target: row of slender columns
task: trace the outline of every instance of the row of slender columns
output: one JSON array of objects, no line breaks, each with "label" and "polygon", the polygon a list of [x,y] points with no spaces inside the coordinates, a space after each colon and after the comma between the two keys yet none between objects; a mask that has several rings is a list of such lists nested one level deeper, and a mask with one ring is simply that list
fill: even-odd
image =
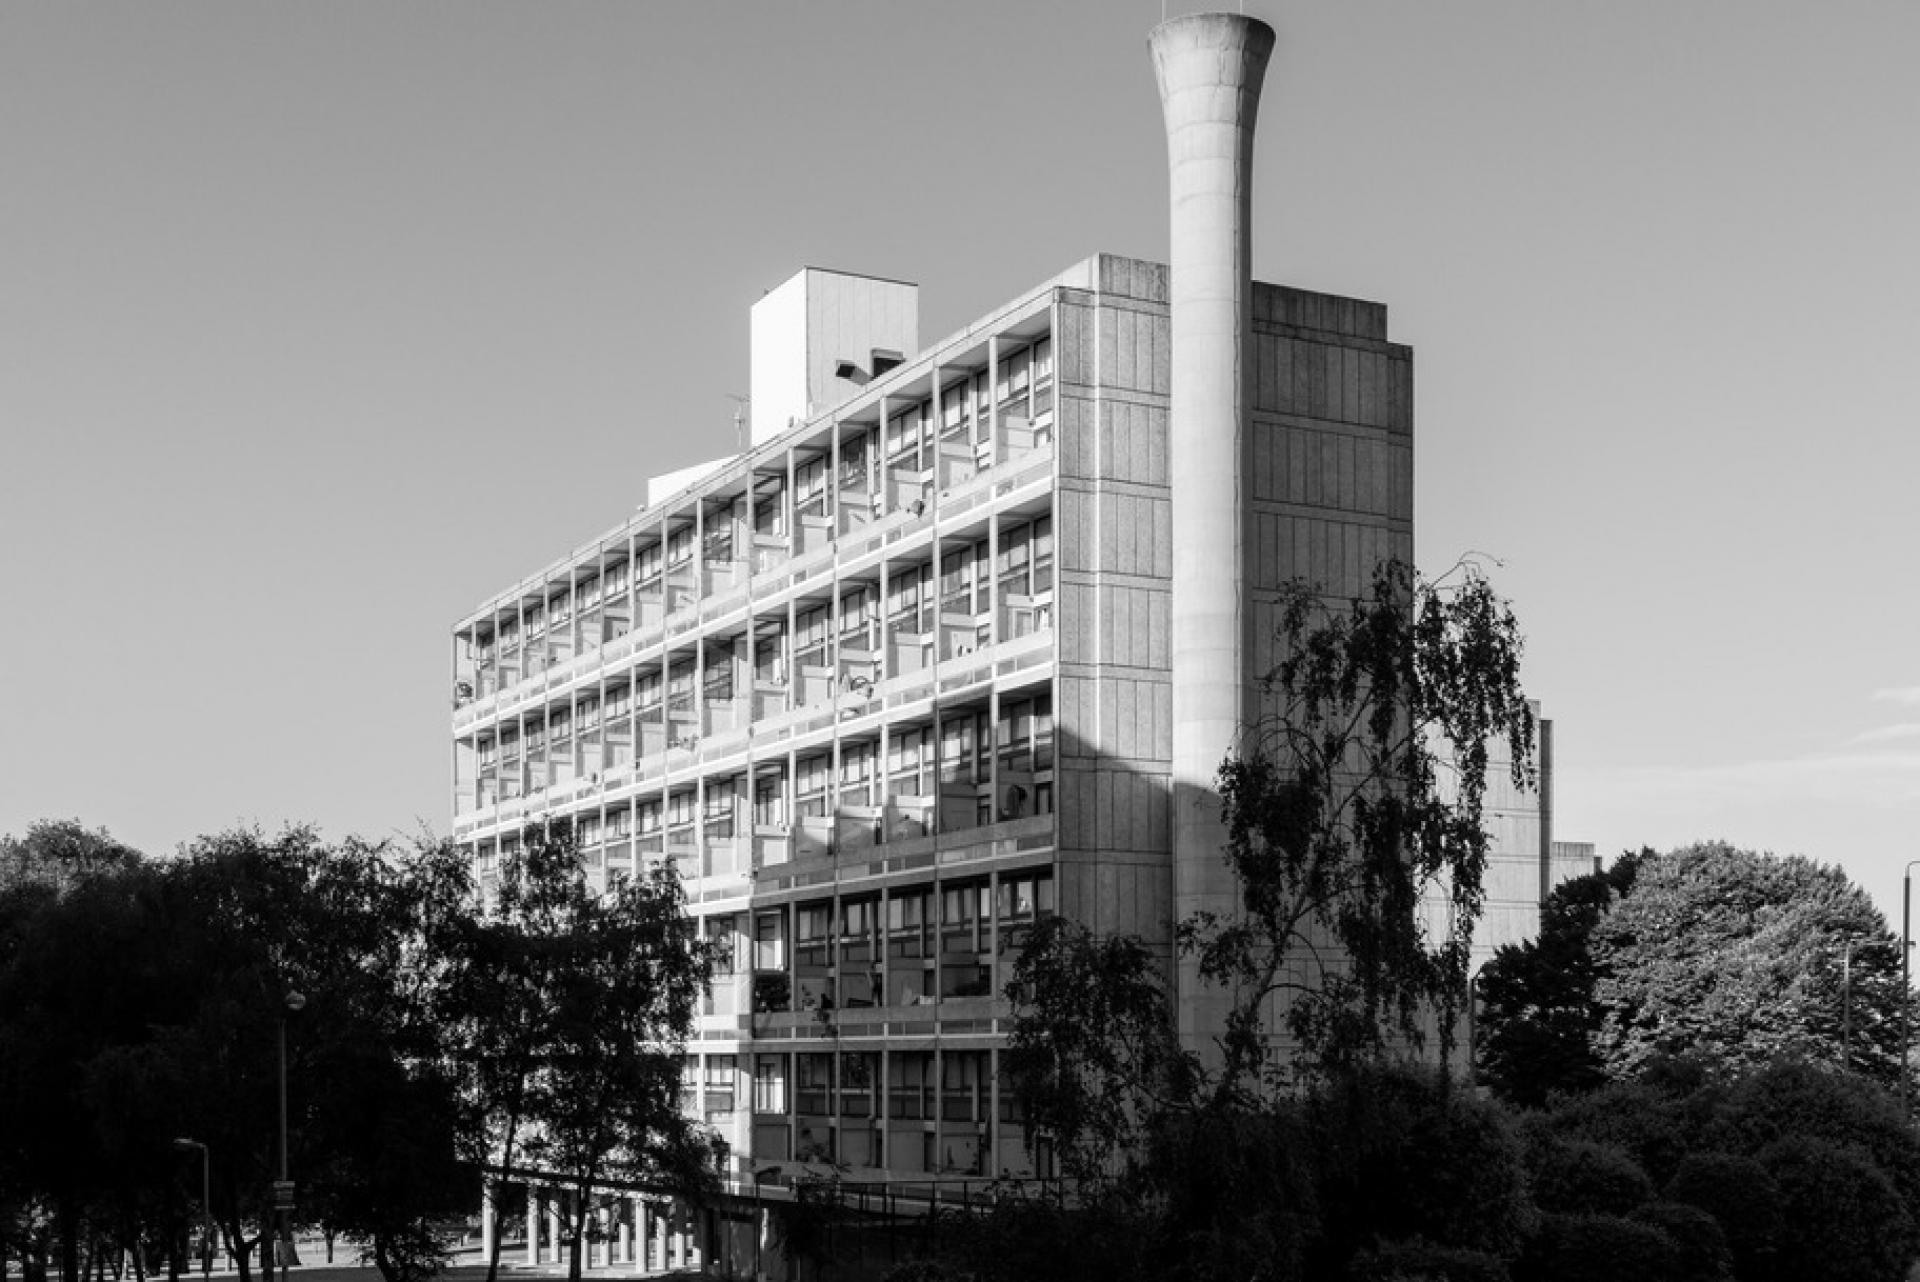
[{"label": "row of slender columns", "polygon": [[[586,1268],[629,1268],[641,1273],[698,1268],[703,1262],[696,1222],[690,1211],[679,1203],[662,1203],[631,1194],[620,1194],[597,1211],[601,1241],[588,1245],[583,1263]],[[566,1263],[560,1192],[535,1185],[527,1189],[525,1266]],[[495,1186],[489,1185],[482,1202],[481,1240],[484,1256],[491,1258],[496,1232]],[[631,1215],[616,1215],[618,1200],[630,1204]]]}]

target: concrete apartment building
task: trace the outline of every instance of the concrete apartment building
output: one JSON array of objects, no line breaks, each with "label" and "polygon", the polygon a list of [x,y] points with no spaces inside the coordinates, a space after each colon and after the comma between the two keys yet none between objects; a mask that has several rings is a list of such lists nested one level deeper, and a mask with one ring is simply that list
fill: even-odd
[{"label": "concrete apartment building", "polygon": [[[1044,913],[1169,945],[1179,915],[1231,900],[1210,780],[1254,708],[1253,679],[1272,664],[1273,601],[1290,578],[1357,595],[1382,558],[1413,559],[1412,350],[1389,339],[1384,305],[1249,281],[1247,178],[1253,117],[1272,30],[1240,16],[1200,15],[1163,24],[1152,37],[1167,115],[1174,198],[1172,267],[1102,254],[1077,264],[938,342],[921,344],[914,285],[807,268],[753,307],[751,445],[742,454],[654,481],[631,518],[488,601],[455,627],[454,832],[487,883],[531,819],[561,814],[575,821],[592,877],[609,881],[672,859],[706,931],[735,945],[689,1047],[684,1099],[729,1141],[739,1191],[839,1167],[845,1179],[907,1183],[1049,1172],[1049,1154],[1026,1149],[1016,1102],[997,1085],[1008,1012],[1001,996],[1019,940]],[[690,1246],[636,1205],[607,1248],[609,1263]],[[1501,794],[1528,868],[1523,905],[1536,912],[1544,832],[1537,803]],[[1193,987],[1180,994],[1184,1032],[1203,1039],[1220,1013]]]}]

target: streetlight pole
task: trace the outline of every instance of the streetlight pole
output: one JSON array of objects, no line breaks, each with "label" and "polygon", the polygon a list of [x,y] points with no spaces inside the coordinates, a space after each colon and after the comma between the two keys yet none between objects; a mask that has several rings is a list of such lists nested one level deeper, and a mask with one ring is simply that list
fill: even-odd
[{"label": "streetlight pole", "polygon": [[1848,937],[1843,946],[1843,1071],[1851,1072],[1851,1046],[1852,1016],[1850,967],[1854,940]]},{"label": "streetlight pole", "polygon": [[1902,987],[1901,991],[1902,1037],[1899,1073],[1901,1114],[1904,1121],[1911,1118],[1911,1108],[1908,1061],[1911,1048],[1912,1028],[1911,953],[1913,948],[1911,894],[1912,870],[1920,864],[1920,860],[1907,861],[1903,873]]},{"label": "streetlight pole", "polygon": [[198,1150],[202,1159],[203,1185],[201,1205],[203,1234],[201,1255],[204,1278],[210,1274],[212,1231],[212,1222],[210,1202],[210,1155],[206,1144],[187,1138],[178,1138],[173,1141],[173,1147],[180,1150]]},{"label": "streetlight pole", "polygon": [[285,1011],[278,1020],[278,1107],[279,1129],[279,1178],[275,1185],[271,1213],[271,1244],[263,1254],[263,1276],[271,1282],[274,1266],[268,1262],[280,1263],[278,1256],[281,1242],[288,1229],[287,1218],[292,1209],[292,1185],[289,1174],[287,1107],[286,1026],[288,1013],[296,1014],[304,1008],[307,998],[295,989],[286,993],[284,1001]]}]

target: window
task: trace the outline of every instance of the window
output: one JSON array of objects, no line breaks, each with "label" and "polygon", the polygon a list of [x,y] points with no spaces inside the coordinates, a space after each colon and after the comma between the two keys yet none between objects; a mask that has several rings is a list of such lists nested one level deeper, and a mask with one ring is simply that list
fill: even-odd
[{"label": "window", "polygon": [[834,1070],[834,1056],[829,1053],[803,1053],[797,1056],[796,1083],[796,1100],[798,1114],[818,1116],[831,1114]]},{"label": "window", "polygon": [[873,804],[872,778],[874,771],[874,744],[864,741],[842,742],[841,749],[840,790],[839,805],[844,806],[869,807]]},{"label": "window", "polygon": [[624,594],[629,586],[631,571],[631,565],[625,561],[619,561],[609,566],[602,575],[601,586],[603,595],[608,598]]},{"label": "window", "polygon": [[685,1113],[694,1113],[699,1106],[702,1081],[701,1069],[698,1056],[683,1056],[679,1100],[680,1112]]},{"label": "window", "polygon": [[735,1111],[736,1057],[731,1055],[708,1055],[705,1068],[704,1113],[709,1120]]},{"label": "window", "polygon": [[665,564],[667,570],[671,571],[690,564],[692,559],[694,528],[689,521],[668,534],[666,542]]},{"label": "window", "polygon": [[942,909],[942,953],[976,954],[987,950],[987,886],[983,883],[944,886],[941,893]]},{"label": "window", "polygon": [[[606,693],[603,703],[605,720],[609,722],[618,722],[628,717],[632,703],[633,693],[631,686],[622,685],[611,689]],[[626,727],[616,726],[615,729],[623,729]]]},{"label": "window", "polygon": [[955,998],[985,996],[990,992],[989,969],[978,958],[989,950],[991,925],[987,886],[983,882],[941,887],[941,947],[940,996]]},{"label": "window", "polygon": [[798,965],[804,968],[817,968],[823,971],[829,965],[829,934],[831,929],[832,903],[828,901],[800,906],[797,911],[795,933],[795,958]]},{"label": "window", "polygon": [[733,778],[707,781],[704,801],[703,832],[706,837],[721,839],[734,837],[736,821],[737,786]]},{"label": "window", "polygon": [[868,434],[863,432],[840,442],[840,472],[839,481],[842,487],[861,487],[868,481]]},{"label": "window", "polygon": [[737,937],[738,929],[738,916],[733,913],[706,918],[703,928],[706,938],[715,947],[714,960],[714,975],[716,979],[734,975],[741,960]]},{"label": "window", "polygon": [[926,1052],[893,1053],[889,1058],[888,1075],[889,1113],[892,1118],[908,1120],[932,1118],[933,1056]]},{"label": "window", "polygon": [[754,943],[753,966],[756,971],[784,971],[786,967],[786,913],[784,908],[756,913],[754,921]]},{"label": "window", "polygon": [[754,1056],[753,1081],[753,1112],[760,1114],[786,1115],[787,1110],[787,1056],[783,1054],[762,1054]]},{"label": "window", "polygon": [[841,908],[838,960],[841,985],[841,1006],[846,1007],[870,1007],[884,1002],[884,978],[881,966],[882,946],[880,903],[877,897],[842,901]]},{"label": "window", "polygon": [[887,769],[888,773],[888,795],[895,797],[916,797],[930,795],[932,790],[933,741],[931,727],[922,726],[896,731],[889,736]]},{"label": "window", "polygon": [[797,613],[795,628],[795,648],[796,660],[801,666],[824,667],[829,663],[827,648],[829,620],[829,607],[822,604]]},{"label": "window", "polygon": [[715,648],[707,653],[703,676],[704,698],[710,704],[729,701],[734,697],[734,664],[732,648]]},{"label": "window", "polygon": [[893,892],[886,900],[887,918],[887,948],[889,957],[897,959],[919,959],[928,955],[927,939],[929,892],[924,890],[906,890]]},{"label": "window", "polygon": [[787,821],[786,777],[780,773],[758,775],[755,781],[754,810],[754,822],[757,826],[784,827]]},{"label": "window", "polygon": [[796,766],[797,811],[800,818],[821,818],[827,815],[827,797],[830,775],[830,758],[826,753],[801,759]]},{"label": "window", "polygon": [[840,1065],[840,1101],[839,1112],[842,1117],[867,1118],[875,1115],[874,1103],[879,1067],[879,1055],[869,1052],[856,1052],[842,1055]]},{"label": "window", "polygon": [[670,794],[668,800],[667,823],[670,829],[678,830],[690,827],[694,821],[696,802],[695,789],[687,788]]},{"label": "window", "polygon": [[662,574],[662,548],[657,542],[639,550],[636,567],[634,572],[637,586],[641,592],[657,595],[660,591]]},{"label": "window", "polygon": [[999,926],[998,948],[1001,954],[1016,952],[1022,947],[1037,922],[1056,913],[1055,882],[1049,870],[1002,875],[997,889],[996,910]]},{"label": "window", "polygon": [[926,564],[893,574],[889,581],[887,610],[889,624],[895,633],[901,632],[925,634],[932,631],[931,596],[932,565]]},{"label": "window", "polygon": [[831,501],[827,489],[829,457],[824,454],[796,466],[795,474],[795,495],[796,509],[802,517],[824,517],[832,515]]},{"label": "window", "polygon": [[716,507],[707,513],[702,552],[705,563],[710,567],[733,560],[735,556],[735,529],[739,513],[739,501],[736,499]]},{"label": "window", "polygon": [[968,1122],[987,1119],[988,1084],[987,1051],[947,1051],[941,1057],[942,1120]]}]

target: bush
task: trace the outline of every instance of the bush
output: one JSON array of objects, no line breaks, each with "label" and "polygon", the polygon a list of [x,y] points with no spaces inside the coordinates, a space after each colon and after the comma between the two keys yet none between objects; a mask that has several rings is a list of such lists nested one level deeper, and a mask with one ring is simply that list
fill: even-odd
[{"label": "bush", "polygon": [[882,1277],[881,1282],[962,1282],[965,1275],[955,1270],[947,1264],[935,1259],[918,1258],[904,1261],[888,1270]]},{"label": "bush", "polygon": [[1902,1251],[1909,1255],[1920,1249],[1920,1235],[1907,1208],[1920,1206],[1920,1142],[1902,1119],[1897,1101],[1886,1091],[1864,1079],[1800,1060],[1781,1060],[1736,1082],[1716,1109],[1705,1135],[1711,1146],[1755,1156],[1781,1140],[1800,1136],[1859,1151],[1891,1181],[1904,1209],[1881,1230],[1897,1238]]},{"label": "bush", "polygon": [[1510,1282],[1507,1267],[1498,1257],[1481,1252],[1443,1247],[1419,1238],[1408,1241],[1387,1242],[1362,1250],[1347,1269],[1350,1282]]},{"label": "bush", "polygon": [[1653,1197],[1653,1183],[1629,1153],[1617,1146],[1548,1136],[1533,1145],[1528,1151],[1528,1167],[1532,1176],[1535,1204],[1544,1212],[1572,1215],[1626,1216]]},{"label": "bush", "polygon": [[1732,1277],[1732,1262],[1725,1235],[1717,1220],[1708,1212],[1695,1206],[1672,1202],[1650,1202],[1634,1211],[1632,1218],[1661,1230],[1676,1244],[1679,1275],[1683,1282],[1723,1282]]},{"label": "bush", "polygon": [[1761,1161],[1778,1187],[1787,1212],[1780,1220],[1777,1276],[1802,1282],[1897,1282],[1905,1277],[1910,1257],[1907,1233],[1889,1231],[1890,1226],[1905,1226],[1907,1217],[1892,1183],[1865,1152],[1801,1136],[1780,1141],[1761,1154]]},{"label": "bush", "polygon": [[1614,1216],[1549,1214],[1542,1216],[1539,1227],[1514,1271],[1516,1282],[1680,1282],[1679,1248],[1669,1235],[1654,1226]]},{"label": "bush", "polygon": [[1708,1151],[1687,1156],[1663,1192],[1668,1202],[1688,1204],[1711,1215],[1722,1230],[1736,1276],[1746,1282],[1760,1282],[1771,1274],[1775,1250],[1775,1232],[1783,1214],[1780,1191],[1758,1160],[1732,1153]]},{"label": "bush", "polygon": [[1670,1082],[1620,1081],[1576,1097],[1556,1097],[1550,1106],[1548,1124],[1561,1137],[1609,1145],[1625,1151],[1656,1184],[1669,1178],[1691,1146],[1698,1120],[1692,1099],[1666,1087]]},{"label": "bush", "polygon": [[1506,1112],[1423,1068],[1376,1066],[1355,1067],[1313,1093],[1306,1104],[1317,1160],[1323,1241],[1320,1257],[1327,1273],[1336,1275],[1361,1248],[1378,1241],[1423,1241],[1504,1258],[1515,1254],[1531,1225],[1520,1139]]}]

